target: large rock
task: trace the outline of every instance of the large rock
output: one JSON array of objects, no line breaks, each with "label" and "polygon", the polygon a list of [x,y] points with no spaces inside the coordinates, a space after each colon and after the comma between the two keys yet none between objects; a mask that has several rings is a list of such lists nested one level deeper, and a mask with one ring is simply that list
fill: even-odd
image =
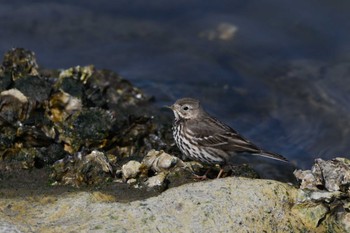
[{"label": "large rock", "polygon": [[[298,190],[286,184],[275,181],[230,177],[221,179],[188,184],[167,190],[159,196],[139,201],[135,201],[128,203],[118,203],[114,196],[98,192],[79,192],[56,196],[41,196],[9,199],[5,198],[0,199],[0,219],[10,229],[18,229],[24,232],[166,232],[299,232],[307,232],[315,230],[305,226],[302,220],[290,210],[296,198]],[[321,232],[326,228],[321,223],[316,229]]]}]

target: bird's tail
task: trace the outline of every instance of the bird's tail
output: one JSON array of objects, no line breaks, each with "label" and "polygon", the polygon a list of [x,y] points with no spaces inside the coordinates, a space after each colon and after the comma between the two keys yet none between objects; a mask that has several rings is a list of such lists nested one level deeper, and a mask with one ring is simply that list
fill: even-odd
[{"label": "bird's tail", "polygon": [[285,162],[289,162],[286,158],[281,155],[280,155],[276,153],[269,152],[261,150],[261,151],[257,153],[254,153],[252,154],[264,157],[271,159],[272,159]]}]

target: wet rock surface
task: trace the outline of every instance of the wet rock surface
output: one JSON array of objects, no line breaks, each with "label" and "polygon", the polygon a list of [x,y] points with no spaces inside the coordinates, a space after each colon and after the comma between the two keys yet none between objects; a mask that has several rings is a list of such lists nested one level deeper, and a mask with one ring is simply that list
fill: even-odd
[{"label": "wet rock surface", "polygon": [[141,161],[146,153],[152,149],[166,149],[171,151],[174,146],[172,142],[170,127],[165,126],[155,118],[152,107],[147,107],[151,100],[142,91],[115,73],[105,70],[97,70],[92,66],[82,67],[78,66],[63,70],[40,70],[35,58],[34,52],[18,48],[9,51],[5,54],[0,71],[1,90],[0,97],[0,122],[1,126],[0,139],[1,171],[13,171],[19,169],[33,169],[45,167],[51,167],[50,181],[54,184],[66,184],[78,187],[86,185],[95,185],[104,183],[115,178],[117,170],[130,160],[135,159]]}]

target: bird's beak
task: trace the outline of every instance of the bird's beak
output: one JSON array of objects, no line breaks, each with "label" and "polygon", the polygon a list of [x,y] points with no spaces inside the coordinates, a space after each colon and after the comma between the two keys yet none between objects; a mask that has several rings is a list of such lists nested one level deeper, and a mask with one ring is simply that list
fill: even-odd
[{"label": "bird's beak", "polygon": [[166,105],[162,107],[167,108],[168,108],[172,110],[174,110],[174,106],[173,105],[169,106]]}]

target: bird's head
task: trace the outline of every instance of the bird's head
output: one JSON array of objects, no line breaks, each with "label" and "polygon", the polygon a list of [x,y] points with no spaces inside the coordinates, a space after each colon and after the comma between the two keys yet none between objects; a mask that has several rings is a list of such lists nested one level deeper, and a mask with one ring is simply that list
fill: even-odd
[{"label": "bird's head", "polygon": [[174,103],[174,104],[169,107],[170,108],[173,110],[175,116],[175,120],[186,119],[188,119],[187,120],[196,118],[197,116],[203,112],[199,101],[195,99],[189,98],[183,98],[178,100]]}]

